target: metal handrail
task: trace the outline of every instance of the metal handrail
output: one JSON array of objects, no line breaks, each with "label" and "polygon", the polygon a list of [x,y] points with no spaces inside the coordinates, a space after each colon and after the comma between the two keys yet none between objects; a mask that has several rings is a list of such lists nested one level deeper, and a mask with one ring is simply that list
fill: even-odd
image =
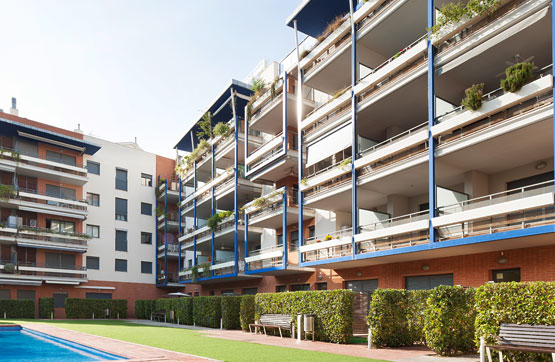
[{"label": "metal handrail", "polygon": [[33,153],[22,151],[24,152],[8,147],[0,147],[1,150],[16,153],[20,155],[31,157],[46,161],[58,163],[65,166],[69,166],[78,168],[82,168],[86,171],[86,166],[77,163],[73,164],[66,163],[61,161],[53,160],[48,159],[44,156]]},{"label": "metal handrail", "polygon": [[[331,165],[312,173],[308,172],[307,171],[306,178],[308,179],[324,173],[330,170],[339,166],[340,164],[349,159],[352,159],[352,157],[348,157],[336,162]],[[330,158],[334,156],[332,156],[327,157]],[[347,171],[349,170],[344,170]]]},{"label": "metal handrail", "polygon": [[[359,226],[359,233],[381,229],[390,227],[415,221],[419,221],[424,219],[424,215],[427,219],[429,213],[428,209],[423,211],[421,211],[400,216],[391,218],[381,221],[365,225]],[[404,220],[406,222],[400,222]]]},{"label": "metal handrail", "polygon": [[390,144],[396,141],[404,138],[422,129],[426,129],[428,126],[428,121],[418,125],[412,128],[392,137],[371,147],[359,152],[359,158],[382,147]]},{"label": "metal handrail", "polygon": [[283,249],[283,244],[278,244],[270,247],[258,249],[253,250],[249,252],[249,256],[254,256],[263,254],[278,250]]},{"label": "metal handrail", "polygon": [[331,236],[332,238],[331,240],[346,236],[352,236],[352,230],[353,232],[352,226],[351,228],[347,228],[345,229],[339,230],[329,233],[317,235],[306,239],[305,241],[305,245],[315,244],[317,240],[324,241],[324,240],[327,236]]}]

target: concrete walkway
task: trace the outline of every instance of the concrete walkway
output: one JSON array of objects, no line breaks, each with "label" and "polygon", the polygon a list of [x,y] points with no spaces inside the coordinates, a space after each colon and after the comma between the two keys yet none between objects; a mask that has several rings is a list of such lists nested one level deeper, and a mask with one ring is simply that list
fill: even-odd
[{"label": "concrete walkway", "polygon": [[224,330],[192,326],[178,325],[175,324],[144,320],[126,320],[130,322],[152,326],[156,326],[196,330],[211,338],[218,338],[267,345],[293,348],[314,351],[326,352],[340,355],[344,355],[378,359],[400,362],[479,362],[479,356],[448,357],[438,357],[436,354],[425,347],[410,347],[390,349],[373,349],[369,350],[365,344],[355,344],[345,345],[321,342],[303,341],[299,342],[295,339],[286,337],[282,338],[260,334],[255,334],[232,330]]},{"label": "concrete walkway", "polygon": [[24,328],[48,334],[60,338],[68,340],[109,353],[115,354],[129,359],[129,361],[138,362],[157,361],[157,362],[180,361],[198,362],[215,361],[208,358],[166,350],[104,337],[89,334],[61,328],[50,325],[38,323],[21,324]]}]

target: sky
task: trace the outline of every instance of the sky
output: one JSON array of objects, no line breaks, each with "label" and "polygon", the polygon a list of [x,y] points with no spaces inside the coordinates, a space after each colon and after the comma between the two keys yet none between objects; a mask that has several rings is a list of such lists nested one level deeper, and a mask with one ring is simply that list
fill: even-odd
[{"label": "sky", "polygon": [[244,80],[252,69],[263,59],[280,61],[294,46],[294,31],[285,25],[285,20],[302,0],[215,0],[209,1],[173,0],[0,0],[2,51],[0,55],[0,109],[9,112],[12,97],[16,97],[20,116],[73,131],[79,123],[84,133],[116,142],[131,142],[136,137],[143,150],[174,158],[173,148],[191,122],[198,119],[229,83],[232,78]]}]

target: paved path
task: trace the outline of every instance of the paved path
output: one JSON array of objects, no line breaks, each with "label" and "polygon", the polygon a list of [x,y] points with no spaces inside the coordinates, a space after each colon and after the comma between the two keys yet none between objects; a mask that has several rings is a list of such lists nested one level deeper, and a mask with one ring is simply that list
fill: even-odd
[{"label": "paved path", "polygon": [[267,336],[260,334],[256,335],[240,331],[215,329],[200,327],[180,325],[146,320],[128,320],[129,322],[148,325],[197,330],[209,337],[248,342],[268,345],[294,348],[306,350],[332,353],[336,354],[378,359],[400,362],[479,362],[479,357],[475,356],[455,357],[448,358],[435,356],[435,353],[424,347],[412,347],[389,349],[375,349],[369,350],[366,345],[359,344],[355,345],[347,345],[319,342],[305,341],[297,342],[296,339]]},{"label": "paved path", "polygon": [[153,347],[147,346],[89,334],[66,329],[55,327],[51,325],[37,323],[25,324],[24,322],[23,327],[78,343],[110,353],[125,357],[134,362],[139,362],[155,361],[159,362],[178,361],[193,361],[197,362],[215,361],[211,359],[193,355],[170,351]]}]

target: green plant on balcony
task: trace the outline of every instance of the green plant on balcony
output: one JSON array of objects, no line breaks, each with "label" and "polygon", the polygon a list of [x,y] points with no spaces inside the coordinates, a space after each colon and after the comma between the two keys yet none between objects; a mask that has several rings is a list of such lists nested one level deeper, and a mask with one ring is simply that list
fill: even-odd
[{"label": "green plant on balcony", "polygon": [[221,211],[217,213],[210,217],[207,221],[207,226],[213,231],[215,231],[220,222],[229,217],[233,215],[233,212],[228,210],[229,211]]},{"label": "green plant on balcony", "polygon": [[459,1],[455,3],[454,2],[443,5],[439,10],[439,15],[434,26],[426,30],[432,35],[437,34],[441,28],[460,22],[465,17],[469,19],[486,14],[492,15],[497,10],[501,4],[503,0],[470,0],[466,5]]},{"label": "green plant on balcony", "polygon": [[213,138],[214,134],[213,135],[212,122],[213,116],[211,112],[209,111],[205,113],[204,113],[201,120],[198,123],[198,127],[199,125],[200,129],[196,134],[197,137],[202,140],[209,139]]},{"label": "green plant on balcony", "polygon": [[163,215],[164,215],[164,210],[161,205],[158,205],[156,208],[156,216],[159,217]]},{"label": "green plant on balcony", "polygon": [[13,187],[14,186],[1,184],[0,187],[0,200],[5,201],[7,201],[17,195],[17,190]]},{"label": "green plant on balcony", "polygon": [[91,235],[84,233],[74,232],[60,231],[48,228],[43,228],[33,227],[22,225],[17,227],[18,233],[23,231],[26,232],[30,232],[36,234],[44,234],[44,233],[57,235],[61,235],[88,239],[92,238]]},{"label": "green plant on balcony", "polygon": [[300,182],[302,184],[300,185],[306,186],[308,182],[308,180],[305,176],[304,178],[302,178]]},{"label": "green plant on balcony", "polygon": [[306,57],[310,52],[310,50],[306,49],[302,51],[299,56],[299,59],[302,59]]},{"label": "green plant on balcony", "polygon": [[10,274],[14,274],[16,269],[15,265],[12,263],[8,263],[4,264],[4,269],[3,269],[5,273]]},{"label": "green plant on balcony", "polygon": [[[0,147],[0,158],[4,159],[5,158],[12,158],[16,161],[19,161],[20,159],[20,155],[18,151],[5,149]],[[11,156],[4,156],[8,154]]]},{"label": "green plant on balcony", "polygon": [[480,108],[482,104],[483,91],[484,87],[484,82],[479,84],[475,84],[465,90],[465,98],[462,100],[461,104],[465,109],[474,111]]},{"label": "green plant on balcony", "polygon": [[272,99],[276,97],[276,87],[280,79],[279,77],[276,77],[272,83],[270,85],[270,94]]},{"label": "green plant on balcony", "polygon": [[327,37],[340,27],[340,25],[344,22],[346,14],[340,14],[330,21],[325,29],[317,38],[317,43],[319,44],[320,43]]},{"label": "green plant on balcony", "polygon": [[215,125],[213,132],[215,136],[220,136],[224,138],[228,136],[229,135],[230,127],[224,122],[220,122]]},{"label": "green plant on balcony", "polygon": [[506,78],[501,80],[500,85],[502,89],[506,92],[516,92],[522,88],[530,79],[532,76],[534,66],[533,63],[522,62],[510,66],[505,70]]},{"label": "green plant on balcony", "polygon": [[258,98],[266,92],[267,86],[265,82],[262,78],[253,78],[250,89],[254,92],[253,97]]},{"label": "green plant on balcony", "polygon": [[[192,267],[191,269],[192,283],[196,283],[200,277],[209,275],[210,265],[211,267],[210,263],[202,263]],[[202,269],[202,272],[200,272],[200,269]]]},{"label": "green plant on balcony", "polygon": [[338,166],[340,169],[344,170],[346,166],[351,164],[352,163],[352,159],[350,158],[346,158],[348,159],[344,159]]}]

